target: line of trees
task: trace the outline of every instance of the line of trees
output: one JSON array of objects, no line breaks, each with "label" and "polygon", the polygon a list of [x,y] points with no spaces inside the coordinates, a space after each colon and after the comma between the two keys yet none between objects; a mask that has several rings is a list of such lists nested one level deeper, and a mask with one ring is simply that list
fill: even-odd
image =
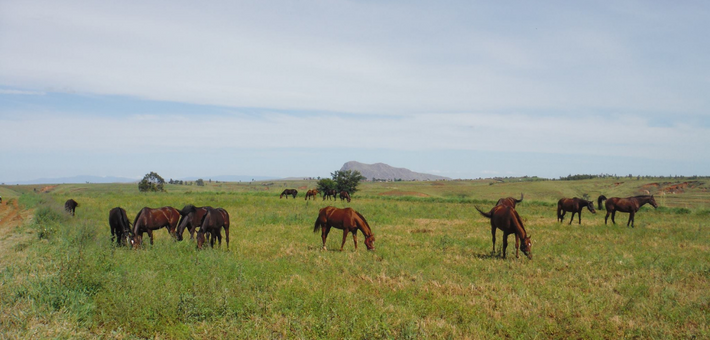
[{"label": "line of trees", "polygon": [[318,191],[323,192],[335,189],[337,192],[346,191],[351,195],[355,193],[360,182],[366,179],[358,170],[348,170],[342,171],[338,170],[331,173],[332,178],[326,178],[320,179],[317,183]]}]

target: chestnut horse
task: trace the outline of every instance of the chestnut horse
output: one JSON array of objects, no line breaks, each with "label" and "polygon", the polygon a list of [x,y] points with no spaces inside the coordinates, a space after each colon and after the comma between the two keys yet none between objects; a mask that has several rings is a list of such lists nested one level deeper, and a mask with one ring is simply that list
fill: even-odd
[{"label": "chestnut horse", "polygon": [[514,208],[515,208],[517,203],[519,203],[523,201],[523,193],[521,193],[521,197],[520,200],[518,200],[512,197],[503,198],[499,199],[496,205],[501,205],[508,206]]},{"label": "chestnut horse", "polygon": [[343,230],[343,237],[340,251],[342,251],[347,238],[348,233],[352,233],[356,251],[357,249],[357,231],[360,230],[365,237],[365,244],[368,250],[374,250],[374,244],[375,238],[367,221],[360,213],[350,208],[341,209],[330,206],[320,209],[318,218],[316,219],[313,232],[322,231],[321,236],[323,244],[323,250],[326,250],[326,239],[332,227]]},{"label": "chestnut horse", "polygon": [[605,218],[605,224],[607,224],[607,220],[610,214],[613,223],[615,224],[615,214],[617,211],[631,214],[627,223],[627,228],[629,224],[634,228],[634,220],[635,214],[640,208],[642,206],[647,203],[652,205],[654,209],[658,207],[653,196],[643,195],[625,198],[613,197],[606,200],[605,206],[607,211]]},{"label": "chestnut horse", "polygon": [[323,191],[323,200],[327,199],[326,198],[330,199],[332,196],[333,200],[336,200],[336,195],[337,193],[336,189],[327,189]]},{"label": "chestnut horse", "polygon": [[309,200],[307,199],[312,198],[315,200],[316,196],[317,198],[318,190],[316,189],[310,189],[312,190],[308,190],[305,196],[305,200]]},{"label": "chestnut horse", "polygon": [[351,200],[349,193],[346,191],[341,191],[339,195],[341,202],[346,199],[348,203],[352,201]]},{"label": "chestnut horse", "polygon": [[493,253],[495,253],[496,233],[496,229],[503,230],[503,240],[502,257],[506,258],[507,240],[509,234],[515,234],[516,259],[518,256],[518,249],[524,253],[530,259],[532,259],[531,246],[531,239],[529,234],[527,234],[520,217],[514,208],[506,205],[497,205],[487,213],[482,211],[477,207],[475,207],[478,212],[485,217],[490,219],[491,223],[491,228],[493,247]]},{"label": "chestnut horse", "polygon": [[585,207],[594,214],[596,214],[596,211],[594,207],[593,201],[589,201],[575,197],[573,198],[563,198],[558,201],[557,212],[557,218],[559,222],[563,222],[564,215],[568,212],[572,212],[572,215],[569,224],[571,224],[573,220],[575,213],[578,214],[578,224],[581,224],[581,212]]},{"label": "chestnut horse", "polygon": [[187,227],[190,234],[190,239],[193,239],[195,230],[199,227],[201,222],[207,211],[206,207],[196,207],[191,204],[187,204],[180,212],[180,220],[178,224],[176,236],[178,241],[182,241],[184,232]]},{"label": "chestnut horse", "polygon": [[124,246],[130,243],[131,236],[131,232],[130,223],[127,217],[126,210],[120,207],[116,207],[111,209],[109,213],[109,223],[111,234],[111,241],[116,240],[118,246]]},{"label": "chestnut horse", "polygon": [[75,214],[75,208],[80,205],[75,201],[76,200],[70,199],[65,202],[65,211],[69,212],[73,217]]},{"label": "chestnut horse", "polygon": [[152,246],[154,240],[153,235],[153,231],[161,228],[166,227],[171,235],[175,236],[176,231],[176,227],[180,218],[180,214],[178,210],[172,207],[163,207],[155,209],[144,207],[137,215],[133,224],[133,237],[132,242],[135,249],[142,245],[142,236],[144,232],[147,232],[150,238],[150,242]]},{"label": "chestnut horse", "polygon": [[602,205],[603,202],[607,200],[607,197],[603,195],[600,195],[598,198],[598,205],[597,209],[602,210],[605,208]]},{"label": "chestnut horse", "polygon": [[198,249],[201,249],[205,241],[205,233],[209,233],[211,235],[210,242],[210,246],[214,248],[215,237],[218,241],[221,248],[221,228],[224,228],[225,232],[226,246],[228,250],[229,246],[229,228],[230,224],[228,212],[222,208],[218,208],[206,207],[207,212],[202,219],[200,228],[196,236]]},{"label": "chestnut horse", "polygon": [[292,195],[294,199],[296,198],[298,191],[295,189],[286,189],[281,193],[280,198],[283,198],[285,195],[287,199],[289,195]]}]

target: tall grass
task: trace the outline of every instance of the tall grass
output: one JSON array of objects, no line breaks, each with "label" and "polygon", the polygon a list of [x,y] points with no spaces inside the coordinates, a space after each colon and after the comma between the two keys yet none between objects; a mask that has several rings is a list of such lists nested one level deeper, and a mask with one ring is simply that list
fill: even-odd
[{"label": "tall grass", "polygon": [[[707,289],[710,277],[710,244],[705,210],[644,209],[636,215],[636,228],[602,223],[604,212],[594,215],[585,211],[581,225],[556,222],[551,199],[525,201],[517,207],[532,238],[535,260],[516,259],[511,245],[506,260],[500,258],[501,235],[498,231],[497,253],[491,253],[490,223],[475,211],[472,205],[490,206],[496,201],[485,198],[386,198],[373,194],[362,194],[350,203],[277,199],[279,194],[243,191],[147,194],[89,189],[71,193],[80,204],[74,219],[61,210],[66,194],[19,197],[22,203],[36,207],[34,222],[20,232],[37,233],[51,226],[51,230],[19,251],[26,258],[5,264],[0,272],[0,333],[10,337],[52,337],[267,338],[571,338],[658,338],[709,337],[710,294]],[[189,203],[227,208],[232,221],[230,246],[197,251],[193,241],[174,242],[164,230],[157,230],[155,244],[136,251],[115,246],[110,242],[107,215],[111,207],[124,206],[131,220],[142,207],[177,206]],[[352,235],[347,238],[344,252],[320,250],[320,235],[311,232],[318,209],[326,205],[351,206],[365,215],[377,237],[375,252],[366,251],[360,234],[358,251],[353,250]],[[327,249],[339,249],[343,233],[334,229],[327,240]],[[616,214],[621,223],[627,215]]]}]

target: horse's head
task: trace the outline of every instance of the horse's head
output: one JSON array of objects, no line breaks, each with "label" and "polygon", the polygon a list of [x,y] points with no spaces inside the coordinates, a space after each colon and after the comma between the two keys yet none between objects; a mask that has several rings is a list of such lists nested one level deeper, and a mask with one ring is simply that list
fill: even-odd
[{"label": "horse's head", "polygon": [[531,239],[529,235],[527,235],[522,241],[520,246],[520,250],[531,260],[532,260],[532,254],[531,250],[532,244]]},{"label": "horse's head", "polygon": [[371,234],[371,235],[365,238],[365,244],[368,250],[375,250],[374,244],[375,240],[375,238],[374,234]]},{"label": "horse's head", "polygon": [[202,249],[203,243],[204,245],[205,239],[204,232],[198,230],[196,238],[197,242],[197,247],[198,249]]},{"label": "horse's head", "polygon": [[141,246],[142,242],[142,237],[139,235],[135,235],[131,238],[130,242],[134,249],[138,249]]},{"label": "horse's head", "polygon": [[654,208],[655,210],[658,206],[652,194],[649,201],[649,202]]},{"label": "horse's head", "polygon": [[587,207],[589,210],[591,212],[595,214],[596,214],[596,211],[594,207],[594,202],[592,201],[588,201],[587,203]]}]

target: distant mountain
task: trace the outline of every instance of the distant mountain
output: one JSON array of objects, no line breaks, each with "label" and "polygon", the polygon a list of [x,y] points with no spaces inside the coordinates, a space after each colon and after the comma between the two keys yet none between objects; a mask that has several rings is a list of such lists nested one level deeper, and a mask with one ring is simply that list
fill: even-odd
[{"label": "distant mountain", "polygon": [[405,168],[396,168],[383,163],[368,164],[360,163],[355,161],[351,161],[344,164],[340,170],[342,171],[351,170],[357,170],[370,181],[372,178],[381,179],[394,180],[398,179],[405,180],[449,180],[452,178],[422,173],[414,172]]},{"label": "distant mountain", "polygon": [[28,184],[54,184],[77,183],[124,183],[137,182],[141,179],[134,179],[121,177],[117,177],[107,176],[108,177],[97,176],[82,175],[78,176],[57,178],[41,178],[32,180],[22,181],[8,182],[5,184],[19,184],[23,185]]}]

